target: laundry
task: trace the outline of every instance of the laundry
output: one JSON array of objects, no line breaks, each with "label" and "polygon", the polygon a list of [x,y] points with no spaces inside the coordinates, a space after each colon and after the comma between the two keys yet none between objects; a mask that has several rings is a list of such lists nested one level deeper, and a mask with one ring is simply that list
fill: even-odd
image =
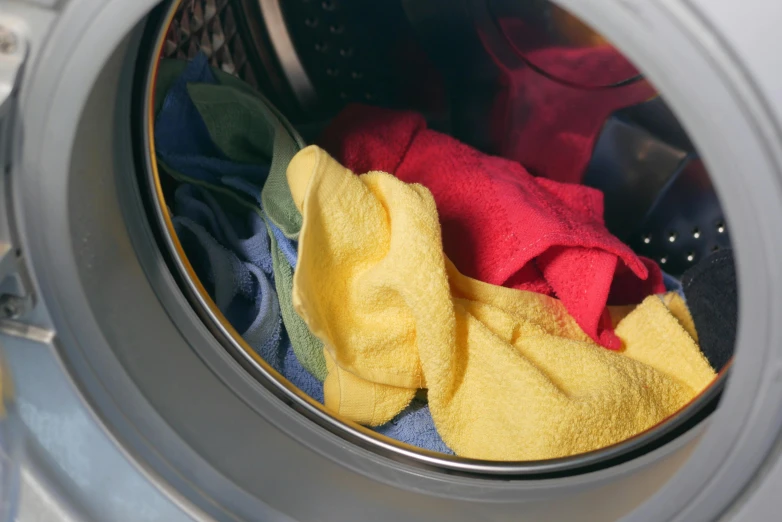
[{"label": "laundry", "polygon": [[[176,190],[173,222],[181,244],[193,269],[220,311],[255,352],[293,384],[319,402],[323,401],[322,384],[301,366],[282,328],[280,311],[276,293],[271,282],[272,262],[269,240],[262,218],[253,212],[229,215],[222,208],[236,207],[235,201],[229,201],[221,205],[211,192],[195,185],[183,184]],[[241,230],[245,231],[241,238],[236,232]]]},{"label": "laundry", "polygon": [[396,417],[384,425],[374,428],[374,431],[391,438],[424,449],[449,455],[455,454],[452,450],[445,445],[436,429],[428,404],[424,401],[419,399],[413,399],[409,406]]},{"label": "laundry", "polygon": [[[384,424],[409,405],[418,389],[426,387],[432,419],[444,442],[460,456],[496,460],[534,460],[561,457],[601,448],[640,433],[676,412],[710,383],[716,375],[674,312],[687,307],[667,307],[659,296],[650,296],[634,309],[618,309],[616,333],[625,346],[621,352],[607,351],[591,341],[572,319],[560,301],[542,294],[495,286],[463,276],[443,254],[434,196],[423,185],[407,184],[388,173],[374,172],[357,176],[315,145],[300,151],[289,164],[287,176],[293,199],[303,216],[293,294],[295,308],[323,343],[329,372],[324,385],[325,406],[335,413],[367,425]],[[668,294],[670,300],[681,300],[676,294]]]},{"label": "laundry", "polygon": [[[449,454],[454,454],[444,443],[436,430],[428,407],[420,401],[415,402],[386,424],[372,428],[377,432],[405,443],[424,449]],[[270,346],[266,349],[256,350],[263,359],[295,386],[320,403],[324,402],[323,384],[304,368],[294,352],[292,345],[286,335],[284,341],[275,348]],[[286,287],[292,288],[293,269],[297,262],[297,254],[294,250],[291,265],[287,266],[283,260],[279,260],[280,267],[277,272],[287,278],[285,283]],[[226,206],[246,207],[247,203],[220,189],[210,189],[230,199]],[[189,259],[198,261],[205,259],[201,252],[191,252],[186,250]],[[209,219],[208,222],[228,223],[227,219]],[[233,231],[227,230],[219,236],[233,237]],[[213,271],[217,266],[226,267],[226,263],[213,264]],[[259,209],[252,209],[257,217],[262,214]],[[234,327],[236,325],[230,317],[225,316]],[[266,239],[266,234],[259,231],[259,235]],[[262,264],[267,265],[264,259]],[[287,306],[293,307],[292,303]]]},{"label": "laundry", "polygon": [[[263,165],[240,165],[235,159],[267,161],[262,154],[253,155],[256,148],[263,150],[262,145],[248,145],[240,140],[250,129],[222,119],[217,108],[208,101],[212,95],[220,95],[223,103],[230,101],[237,91],[254,96],[254,92],[234,78],[204,67],[201,58],[188,65],[179,61],[162,61],[158,79],[158,123],[175,121],[178,114],[180,127],[172,126],[168,138],[178,143],[179,156],[169,155],[175,165],[184,169],[181,174],[165,162],[160,162],[163,169],[182,183],[174,192],[174,223],[185,252],[198,277],[224,316],[261,357],[292,384],[318,402],[323,402],[323,384],[301,362],[285,329],[280,329],[280,307],[284,318],[286,308],[300,327],[298,340],[307,339],[311,366],[318,367],[312,360],[319,357],[325,374],[322,346],[294,311],[290,295],[293,273],[297,260],[296,244],[274,223],[264,224],[265,213],[261,209],[261,190],[242,176],[246,173],[264,172]],[[377,432],[405,443],[432,451],[453,454],[437,433],[427,406],[419,400],[385,425],[374,428]],[[281,207],[267,206],[277,210],[278,223],[287,230],[297,232],[302,217],[292,201],[285,176],[285,163],[271,167],[268,180],[277,175],[277,185],[271,193],[275,201],[285,201],[278,193],[284,186],[290,205]],[[179,78],[213,81],[216,74],[220,80],[219,91],[198,100],[198,112],[190,110],[186,102],[190,91],[200,88],[192,84],[174,90]],[[268,282],[273,272],[277,289],[289,289],[279,293],[279,300]],[[193,168],[199,171],[208,182],[184,175]],[[275,158],[287,153],[287,145],[275,148]],[[198,140],[188,134],[201,132],[205,120],[208,136],[202,133]],[[158,140],[158,152],[168,150],[166,139]],[[248,104],[255,118],[262,118],[254,104]],[[219,135],[221,146],[217,149],[211,139]],[[217,156],[218,162],[205,154],[210,151]],[[212,116],[202,121],[200,111]],[[246,125],[258,125],[251,117]],[[226,213],[225,209],[235,209],[236,213]],[[285,321],[286,327],[293,321]]]},{"label": "laundry", "polygon": [[[271,255],[268,244],[269,240],[259,214],[255,212],[245,213],[247,224],[238,216],[228,216],[222,209],[237,206],[237,201],[230,196],[223,196],[229,200],[221,206],[214,195],[202,188],[185,184],[176,190],[174,224],[186,254],[200,280],[209,284],[207,291],[230,323],[263,359],[295,386],[317,401],[323,403],[323,385],[304,368],[295,355],[287,335],[280,335],[280,315],[275,292],[265,277],[271,275]],[[375,431],[405,443],[422,448],[447,454],[453,453],[444,443],[436,431],[427,406],[419,400],[385,425],[377,427]],[[238,237],[237,230],[243,229],[246,237]],[[240,260],[236,253],[243,254]],[[246,210],[242,204],[237,207]]]},{"label": "laundry", "polygon": [[685,272],[682,278],[683,288],[691,314],[698,332],[698,340],[704,354],[716,370],[722,370],[732,358],[735,348],[738,318],[738,298],[736,273],[732,249],[725,249],[714,253]]},{"label": "laundry", "polygon": [[[297,357],[306,369],[321,380],[325,378],[326,368],[320,341],[312,335],[293,309],[290,297],[292,285],[292,270],[290,264],[295,247],[291,242],[295,238],[301,219],[292,202],[285,178],[286,164],[303,143],[292,128],[270,104],[246,85],[232,76],[211,70],[204,55],[199,53],[189,64],[176,60],[162,60],[159,68],[156,95],[160,107],[155,123],[155,142],[159,163],[170,175],[185,182],[206,184],[210,187],[227,188],[247,194],[263,209],[270,232],[274,279],[284,323]],[[263,198],[271,190],[273,198]]]},{"label": "laundry", "polygon": [[248,344],[268,362],[274,361],[280,342],[282,326],[279,305],[271,278],[272,271],[268,237],[265,225],[259,216],[252,214],[228,216],[212,194],[201,188],[191,185],[180,185],[175,194],[173,223],[181,244],[195,272],[220,311]]},{"label": "laundry", "polygon": [[607,231],[603,223],[603,194],[589,187],[559,183],[531,176],[519,163],[484,154],[446,135],[426,129],[426,121],[418,114],[352,104],[343,110],[322,134],[319,143],[352,171],[360,173],[376,170],[391,173],[404,182],[421,184],[429,189],[437,202],[444,251],[462,273],[487,283],[532,291],[558,297],[585,332],[602,346],[619,350],[621,343],[612,330],[605,304],[640,303],[646,296],[665,291],[660,269],[654,262],[640,258]]},{"label": "laundry", "polygon": [[[647,100],[657,95],[654,87],[644,79],[607,89],[582,88],[553,80],[549,77],[579,80],[585,86],[604,85],[636,77],[639,73],[631,63],[608,43],[602,45],[576,48],[554,47],[547,46],[526,52],[526,60],[547,72],[545,76],[519,60],[518,67],[510,67],[497,57],[495,61],[502,69],[501,91],[496,94],[491,112],[491,135],[495,151],[502,156],[520,163],[535,175],[561,182],[580,183],[590,160],[596,139],[604,123],[612,112]],[[535,34],[519,18],[500,18],[499,23],[502,30],[518,48],[527,49],[523,41],[513,42]]]},{"label": "laundry", "polygon": [[[269,157],[262,157],[257,161],[250,163],[231,162],[226,155],[214,142],[210,132],[188,93],[189,84],[196,82],[216,83],[217,81],[210,69],[205,55],[199,54],[173,83],[164,99],[161,110],[155,123],[155,138],[157,156],[171,168],[179,172],[187,172],[188,176],[200,181],[221,184],[223,176],[237,176],[261,187],[267,176],[269,171]],[[189,132],[182,132],[185,127]]]}]

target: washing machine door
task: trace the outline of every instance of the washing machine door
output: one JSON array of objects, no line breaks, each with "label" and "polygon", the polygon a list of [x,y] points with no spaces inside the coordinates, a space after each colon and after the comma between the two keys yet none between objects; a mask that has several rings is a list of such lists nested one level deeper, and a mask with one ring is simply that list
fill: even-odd
[{"label": "washing machine door", "polygon": [[[21,415],[38,470],[47,469],[49,480],[34,480],[38,505],[67,505],[46,520],[424,520],[428,521],[595,520],[643,521],[740,519],[742,504],[776,473],[782,417],[782,279],[777,276],[782,250],[782,137],[782,83],[771,50],[782,7],[764,2],[697,1],[561,0],[556,3],[596,28],[621,49],[664,96],[702,156],[730,223],[740,282],[740,324],[735,361],[718,408],[702,409],[649,447],[639,446],[608,459],[542,463],[493,463],[434,455],[378,438],[365,429],[336,419],[281,384],[268,369],[245,356],[230,331],[197,307],[178,271],[142,180],[151,171],[149,94],[155,78],[149,40],[161,37],[160,21],[173,18],[174,3],[151,0],[8,0],[0,5],[0,27],[10,28],[12,36],[0,32],[0,64],[22,82],[0,83],[3,92],[19,94],[16,112],[4,103],[3,130],[4,185],[0,301],[0,337],[17,381]],[[207,0],[211,14],[230,6],[234,25],[245,12],[264,21],[247,28],[276,54],[256,57],[295,88],[277,102],[294,121],[317,106],[302,75],[307,61],[295,52],[294,27],[318,24],[308,15],[294,20],[294,15],[314,10],[325,18],[354,2],[291,0]],[[398,2],[420,23],[438,20],[450,7],[432,2]],[[476,146],[491,146],[465,109],[457,126],[466,139],[477,128]],[[557,80],[577,84],[580,78],[550,69],[528,57],[525,61]],[[592,88],[633,80],[623,75]],[[510,2],[483,2],[513,12]],[[28,510],[19,520],[35,520]]]}]

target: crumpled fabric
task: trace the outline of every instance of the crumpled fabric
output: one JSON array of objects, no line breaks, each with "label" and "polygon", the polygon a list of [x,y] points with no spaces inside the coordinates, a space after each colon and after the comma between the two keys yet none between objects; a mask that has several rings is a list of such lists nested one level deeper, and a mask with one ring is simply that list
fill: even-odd
[{"label": "crumpled fabric", "polygon": [[[275,283],[284,324],[296,355],[304,367],[321,381],[325,378],[326,368],[320,341],[312,335],[293,309],[290,297],[292,285],[292,271],[290,262],[296,249],[294,240],[300,224],[300,216],[292,203],[285,179],[285,170],[290,159],[304,143],[295,132],[263,98],[237,79],[210,69],[205,55],[201,53],[188,63],[174,60],[162,60],[159,68],[157,90],[160,107],[155,123],[155,144],[160,166],[172,176],[182,181],[230,190],[245,195],[261,209],[269,230]],[[272,194],[270,198],[264,198],[264,192]]]},{"label": "crumpled fabric", "polygon": [[377,171],[357,176],[319,148],[311,145],[298,153],[289,164],[287,175],[293,199],[303,216],[293,294],[294,307],[323,343],[329,372],[324,385],[324,404],[333,412],[366,425],[384,424],[408,406],[419,388],[426,388],[433,421],[445,444],[460,456],[494,460],[531,460],[557,458],[597,449],[623,440],[657,424],[689,402],[716,377],[687,328],[686,307],[676,293],[646,298],[639,306],[613,309],[617,335],[624,345],[621,353],[602,349],[581,330],[560,301],[544,295],[487,284],[462,275],[443,253],[437,209],[433,195],[422,185],[408,184],[389,174]]},{"label": "crumpled fabric", "polygon": [[622,344],[613,333],[606,305],[637,303],[647,296],[665,291],[661,271],[654,261],[640,258],[606,229],[603,222],[603,194],[590,187],[555,182],[531,176],[519,163],[484,154],[446,135],[427,129],[425,119],[419,114],[352,104],[344,109],[322,134],[319,144],[347,167],[357,173],[378,170],[391,173],[404,182],[422,184],[431,192],[437,204],[444,251],[462,273],[487,283],[532,291],[558,297],[585,332],[602,346],[617,350]]},{"label": "crumpled fabric", "polygon": [[[285,176],[285,164],[279,161],[288,153],[289,145],[277,146],[272,154],[279,160],[271,169],[263,164],[244,166],[236,162],[237,158],[252,162],[269,161],[255,149],[265,150],[262,143],[253,145],[243,139],[258,122],[249,117],[241,126],[234,121],[227,131],[218,110],[210,117],[204,135],[201,114],[185,102],[194,86],[188,82],[215,82],[219,77],[219,87],[225,87],[223,102],[229,102],[236,91],[251,96],[260,96],[245,84],[232,77],[205,67],[203,58],[199,57],[190,63],[163,59],[158,76],[156,106],[157,122],[170,125],[168,135],[179,155],[168,155],[173,164],[186,170],[178,172],[168,162],[160,161],[164,170],[182,183],[174,194],[174,208],[178,210],[174,222],[186,253],[200,280],[227,319],[261,357],[292,384],[318,402],[323,402],[323,385],[300,361],[287,332],[279,327],[279,307],[288,311],[313,341],[306,344],[321,362],[325,378],[325,362],[320,341],[313,337],[293,309],[290,293],[294,269],[297,262],[297,244],[282,231],[282,227],[295,237],[300,226],[301,216],[292,201]],[[405,443],[432,451],[453,454],[436,431],[427,405],[417,402],[385,424],[374,428],[377,432]],[[265,170],[269,176],[262,190],[273,203],[265,206],[279,219],[275,222],[261,210],[263,195],[254,174]],[[218,107],[207,102],[214,93],[208,93],[204,104],[197,104],[207,115]],[[171,111],[180,117],[177,128],[168,118]],[[277,296],[268,284],[273,279],[278,290],[288,288]],[[203,179],[186,176],[194,167]],[[234,209],[242,218],[227,214],[223,209]],[[254,117],[262,117],[254,104],[250,104]],[[282,116],[269,104],[269,109],[284,123]],[[268,182],[276,177],[276,185],[267,191]],[[221,137],[218,148],[211,140],[213,136]],[[167,139],[159,140],[155,141],[166,150]],[[276,324],[272,334],[264,335],[268,328]],[[278,312],[274,323],[274,308]],[[249,180],[242,176],[251,173]]]}]

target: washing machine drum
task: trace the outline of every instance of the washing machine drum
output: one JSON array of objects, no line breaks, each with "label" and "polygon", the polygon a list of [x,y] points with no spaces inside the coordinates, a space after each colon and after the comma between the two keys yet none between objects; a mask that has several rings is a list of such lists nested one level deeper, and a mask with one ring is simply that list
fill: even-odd
[{"label": "washing machine drum", "polygon": [[[739,8],[729,1],[522,0],[168,0],[15,1],[0,8],[0,43],[6,171],[0,332],[52,347],[90,410],[127,456],[148,472],[145,480],[177,500],[186,516],[230,520],[717,520],[771,520],[780,506],[772,485],[782,479],[776,448],[782,422],[778,263],[782,249],[782,196],[778,182],[782,145],[782,82],[770,40],[782,8],[756,0]],[[661,397],[704,370],[711,375],[681,408],[616,441],[585,443],[589,451],[554,450],[540,457],[496,448],[463,451],[453,425],[442,439],[443,404],[420,378],[411,409],[387,423],[345,405],[338,413],[323,405],[324,375],[356,380],[354,361],[329,344],[323,361],[322,340],[335,341],[328,322],[317,327],[300,286],[320,261],[297,266],[297,228],[274,216],[284,204],[311,205],[294,182],[278,184],[295,152],[314,142],[360,172],[399,169],[425,125],[431,165],[456,151],[483,165],[501,165],[568,204],[550,210],[549,220],[499,239],[550,241],[561,253],[524,266],[540,275],[523,284],[508,276],[498,283],[550,294],[551,307],[591,299],[626,306],[664,288],[682,337],[699,343],[704,354],[675,363],[659,354],[677,350],[657,322],[645,325],[669,376]],[[569,296],[554,274],[570,252],[539,230],[568,219],[570,247],[595,249],[594,229],[646,268],[654,279],[641,289],[627,277],[595,298],[600,269],[591,265],[569,278],[582,281],[585,295]],[[444,250],[467,275],[478,277],[469,230],[456,243],[443,215]],[[229,215],[239,208],[261,241],[231,235],[244,226]],[[329,220],[328,211],[313,207],[304,219],[312,232]],[[381,406],[389,386],[361,380]],[[479,174],[458,197],[479,200]],[[486,415],[503,415],[503,404],[484,396]],[[627,413],[590,421],[610,431]],[[638,397],[637,414],[648,410],[646,390],[624,390]],[[281,309],[270,322],[247,309]],[[342,383],[330,379],[324,389],[332,402]],[[454,159],[448,176],[474,173]],[[275,329],[271,337],[291,352],[252,336]],[[573,426],[585,439],[605,440],[600,433]],[[0,449],[12,447],[4,427],[0,424]],[[568,384],[546,375],[565,396]],[[345,207],[346,215],[369,220],[366,214]],[[610,317],[604,311],[601,326],[611,333]],[[482,216],[488,231],[497,216]],[[244,106],[224,98],[229,89]]]}]

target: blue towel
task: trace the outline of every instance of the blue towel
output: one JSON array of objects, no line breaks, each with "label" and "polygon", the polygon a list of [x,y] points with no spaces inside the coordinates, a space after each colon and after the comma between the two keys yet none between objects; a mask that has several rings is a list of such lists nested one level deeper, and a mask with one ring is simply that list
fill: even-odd
[{"label": "blue towel", "polygon": [[313,376],[303,367],[294,353],[292,345],[286,336],[279,353],[281,358],[280,367],[275,369],[288,379],[291,383],[312,398],[322,404],[324,400],[323,393],[323,383],[319,381]]},{"label": "blue towel", "polygon": [[[323,402],[323,385],[301,366],[281,325],[279,305],[274,289],[269,240],[264,221],[259,191],[268,173],[268,165],[250,165],[232,161],[214,144],[205,125],[186,91],[189,82],[218,83],[208,66],[205,56],[199,54],[186,68],[167,93],[155,123],[155,140],[158,156],[168,167],[189,178],[232,191],[255,204],[260,212],[250,210],[244,205],[222,205],[210,191],[195,185],[181,184],[174,194],[174,224],[188,259],[210,295],[226,318],[264,360],[293,384],[318,402]],[[375,431],[405,443],[434,451],[452,454],[437,433],[427,404],[416,400],[388,424],[378,427]],[[270,221],[266,220],[287,262],[295,269],[297,259],[297,245]],[[225,212],[226,208],[235,208],[238,212]]]},{"label": "blue towel", "polygon": [[453,455],[453,451],[445,445],[435,427],[428,405],[423,401],[416,399],[394,419],[386,424],[375,428],[376,432],[411,445],[437,452]]},{"label": "blue towel", "polygon": [[273,356],[279,346],[282,328],[279,304],[271,279],[271,257],[264,223],[260,223],[262,234],[255,232],[259,225],[251,213],[246,220],[236,216],[229,217],[221,208],[213,196],[203,189],[192,185],[182,185],[177,188],[175,195],[173,222],[183,248],[199,279],[225,317],[259,355],[265,358]]},{"label": "blue towel", "polygon": [[[180,76],[172,85],[167,93],[155,123],[155,142],[158,156],[168,167],[191,178],[216,185],[229,187],[247,195],[261,207],[261,189],[269,171],[269,165],[245,164],[232,161],[214,144],[207,127],[191,99],[187,90],[188,83],[204,83],[215,84],[219,83],[209,67],[207,57],[200,52],[188,65]],[[295,268],[295,263],[297,248],[295,242],[285,236],[274,224],[269,221],[280,248],[289,263]]]},{"label": "blue towel", "polygon": [[[282,252],[290,266],[295,269],[297,260],[297,245],[295,241],[285,236],[283,232],[270,220],[267,220],[274,235],[281,252]],[[254,201],[258,208],[262,208],[261,197],[261,191],[254,185],[241,178],[232,176],[226,176],[221,179],[224,185],[248,196]]]},{"label": "blue towel", "polygon": [[177,190],[174,197],[176,214],[190,217],[194,221],[204,224],[215,239],[223,245],[253,264],[259,267],[270,277],[273,273],[269,239],[267,235],[265,221],[255,212],[227,213],[223,211],[221,206],[209,192],[201,188],[191,185],[182,185]]},{"label": "blue towel", "polygon": [[279,305],[272,281],[271,255],[269,249],[269,241],[263,221],[254,211],[235,214],[226,213],[213,195],[203,188],[183,183],[176,189],[173,222],[183,248],[197,275],[218,307],[232,325],[261,357],[296,386],[316,400],[323,402],[322,384],[313,377],[300,365],[282,328]]}]

